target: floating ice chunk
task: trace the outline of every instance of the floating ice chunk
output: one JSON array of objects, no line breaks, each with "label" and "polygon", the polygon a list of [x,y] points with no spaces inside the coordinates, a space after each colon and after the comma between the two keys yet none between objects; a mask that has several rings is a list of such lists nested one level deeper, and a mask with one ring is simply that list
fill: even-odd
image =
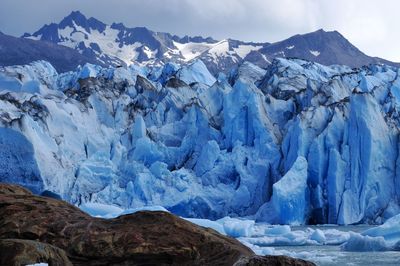
[{"label": "floating ice chunk", "polygon": [[324,244],[326,240],[326,238],[324,232],[318,229],[317,229],[311,234],[310,239],[322,244]]},{"label": "floating ice chunk", "polygon": [[239,240],[242,241],[242,240],[255,245],[262,246],[302,246],[308,244],[314,245],[317,243],[314,241],[309,241],[307,232],[301,231],[293,231],[287,234],[279,235],[267,235],[259,237],[240,237]]},{"label": "floating ice chunk", "polygon": [[189,218],[183,218],[186,220],[193,223],[203,227],[210,228],[211,228],[224,235],[226,235],[226,233],[224,229],[224,227],[221,223],[207,219]]},{"label": "floating ice chunk", "polygon": [[350,232],[345,232],[335,229],[327,229],[329,230],[324,230],[323,232],[325,236],[325,244],[328,245],[338,245],[342,244],[347,241],[350,237]]},{"label": "floating ice chunk", "polygon": [[334,229],[326,229],[328,230],[307,228],[300,230],[292,230],[288,225],[280,226],[282,225],[277,225],[255,224],[253,228],[253,233],[250,235],[237,238],[242,242],[258,246],[294,246],[317,245],[338,245],[347,241],[350,237],[350,233],[341,231]]},{"label": "floating ice chunk", "polygon": [[377,237],[363,236],[357,233],[350,233],[350,239],[345,243],[341,245],[341,249],[344,251],[355,251],[359,252],[368,251],[385,251],[390,250],[392,249],[388,246],[383,237]]},{"label": "floating ice chunk", "polygon": [[270,227],[269,227],[265,229],[264,234],[269,235],[283,235],[287,234],[291,232],[291,230],[290,226],[286,225],[275,225]]},{"label": "floating ice chunk", "polygon": [[224,230],[226,234],[232,237],[247,237],[252,235],[254,231],[255,220],[245,220],[234,218],[226,217],[219,220],[217,221],[220,222],[223,226]]},{"label": "floating ice chunk", "polygon": [[275,255],[276,253],[275,249],[272,247],[261,247],[250,243],[245,241],[246,240],[240,239],[239,239],[242,244],[243,244],[252,250],[257,255],[263,256],[268,255]]},{"label": "floating ice chunk", "polygon": [[400,214],[399,214],[387,220],[384,224],[383,224],[379,226],[369,229],[361,233],[365,236],[377,237],[382,236],[389,244],[393,245],[398,242],[400,241]]}]

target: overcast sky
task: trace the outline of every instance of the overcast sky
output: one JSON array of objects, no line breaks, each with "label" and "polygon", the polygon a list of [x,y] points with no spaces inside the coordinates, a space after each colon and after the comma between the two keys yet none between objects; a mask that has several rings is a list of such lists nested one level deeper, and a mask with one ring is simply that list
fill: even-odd
[{"label": "overcast sky", "polygon": [[238,39],[247,41],[272,42],[285,39],[295,34],[310,32],[322,28],[326,30],[337,30],[360,49],[369,55],[382,57],[394,61],[400,62],[400,0],[244,0],[0,0],[0,31],[9,34],[18,36],[26,32],[33,32],[40,28],[44,23],[58,22],[73,10],[79,10],[87,16],[93,16],[108,24],[115,22],[122,22],[127,26],[145,26],[156,31],[163,31],[181,35],[194,35],[211,36],[217,39],[230,38]]}]

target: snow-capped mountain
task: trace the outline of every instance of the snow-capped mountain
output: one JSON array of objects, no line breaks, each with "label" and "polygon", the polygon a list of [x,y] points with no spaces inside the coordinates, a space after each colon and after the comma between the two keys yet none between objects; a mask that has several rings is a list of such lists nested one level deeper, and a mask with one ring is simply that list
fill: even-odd
[{"label": "snow-capped mountain", "polygon": [[87,202],[114,204],[126,208],[154,205],[160,205],[177,214],[187,217],[221,218],[227,215],[236,216],[253,215],[257,220],[282,224],[323,223],[349,224],[363,222],[379,223],[400,212],[399,137],[400,129],[400,70],[394,67],[375,65],[358,69],[341,66],[328,67],[312,62],[295,59],[276,59],[264,70],[246,61],[225,78],[222,74],[216,80],[200,60],[182,66],[172,63],[159,67],[131,67],[105,68],[88,64],[73,72],[58,74],[50,64],[42,61],[25,66],[0,68],[0,181],[23,184],[38,192],[49,190],[78,205]]},{"label": "snow-capped mountain", "polygon": [[57,24],[53,23],[45,26],[33,34],[26,34],[22,37],[38,40],[49,41],[75,49],[86,56],[93,57],[105,64],[110,64],[114,66],[138,63],[142,65],[161,65],[167,62],[185,63],[200,58],[214,75],[222,72],[226,72],[245,60],[264,68],[276,57],[296,57],[328,65],[335,64],[344,64],[353,67],[357,67],[374,63],[384,62],[390,66],[391,62],[366,56],[337,32],[326,32],[322,30],[303,35],[297,35],[281,42],[275,43],[254,43],[228,39],[218,41],[211,38],[193,37],[186,36],[182,38],[168,33],[155,32],[143,27],[129,28],[120,23],[114,23],[109,26],[94,18],[87,18],[76,10]]},{"label": "snow-capped mountain", "polygon": [[175,61],[183,62],[191,60],[212,47],[219,43],[211,38],[189,37],[180,38],[166,33],[153,32],[144,27],[128,28],[121,23],[115,23],[107,25],[93,18],[87,19],[84,15],[77,11],[64,18],[59,24],[54,24],[46,25],[32,35],[25,34],[23,37],[32,39],[49,41],[76,49],[83,54],[96,57],[104,63],[114,65],[130,65],[135,62],[148,65],[159,65],[166,61]]}]

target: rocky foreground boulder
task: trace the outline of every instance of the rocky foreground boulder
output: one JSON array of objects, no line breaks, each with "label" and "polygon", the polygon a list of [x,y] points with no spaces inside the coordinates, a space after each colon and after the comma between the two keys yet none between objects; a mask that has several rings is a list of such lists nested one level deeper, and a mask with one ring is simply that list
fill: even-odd
[{"label": "rocky foreground boulder", "polygon": [[51,265],[62,266],[72,266],[72,264],[63,250],[51,245],[37,241],[21,239],[0,239],[0,265],[11,265],[16,266],[30,264],[36,262],[46,262]]},{"label": "rocky foreground boulder", "polygon": [[22,265],[38,262],[46,262],[50,265],[200,265],[255,265],[315,265],[308,262],[297,264],[299,260],[288,260],[283,257],[274,257],[270,260],[266,257],[255,257],[251,250],[236,240],[222,235],[211,229],[207,229],[193,224],[169,213],[163,212],[150,212],[146,211],[122,216],[114,219],[103,219],[91,217],[77,208],[61,200],[33,195],[30,191],[18,186],[5,184],[0,184],[0,265]]}]

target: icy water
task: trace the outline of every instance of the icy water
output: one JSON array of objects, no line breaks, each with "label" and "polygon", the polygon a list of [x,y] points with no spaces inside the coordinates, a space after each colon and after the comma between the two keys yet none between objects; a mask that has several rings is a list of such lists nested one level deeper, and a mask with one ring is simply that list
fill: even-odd
[{"label": "icy water", "polygon": [[[275,249],[277,251],[284,250],[300,254],[307,252],[311,254],[306,256],[305,255],[305,259],[312,261],[318,265],[323,266],[335,266],[342,265],[357,266],[361,265],[365,266],[369,265],[380,266],[393,265],[400,266],[400,256],[399,252],[347,252],[341,251],[339,246],[326,246],[283,246]],[[311,255],[308,259],[307,257]]]},{"label": "icy water", "polygon": [[[305,257],[320,266],[336,266],[340,265],[357,266],[367,266],[371,265],[378,266],[391,266],[393,265],[400,266],[400,252],[351,252],[341,251],[340,246],[325,245],[321,246],[287,246],[275,247],[276,251],[288,251],[299,255],[299,257]],[[308,226],[306,227],[292,227],[292,230],[304,230],[308,227],[321,229],[322,230],[331,228],[346,232],[348,231],[361,232],[372,227],[370,226]]]}]

